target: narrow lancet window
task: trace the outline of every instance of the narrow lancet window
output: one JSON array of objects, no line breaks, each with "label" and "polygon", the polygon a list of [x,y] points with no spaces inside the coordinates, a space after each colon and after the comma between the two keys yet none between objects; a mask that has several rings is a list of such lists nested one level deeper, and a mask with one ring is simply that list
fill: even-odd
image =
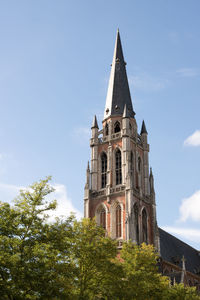
[{"label": "narrow lancet window", "polygon": [[138,171],[140,174],[141,170],[141,158],[139,156],[138,161]]},{"label": "narrow lancet window", "polygon": [[135,235],[136,243],[139,244],[139,231],[138,216],[138,207],[136,203],[134,206],[134,221]]},{"label": "narrow lancet window", "polygon": [[109,128],[107,123],[105,126],[105,135],[107,136],[109,133]]},{"label": "narrow lancet window", "polygon": [[105,208],[101,208],[103,209],[100,211],[100,224],[105,230],[106,228],[106,213]]},{"label": "narrow lancet window", "polygon": [[130,164],[130,169],[132,175],[133,172],[133,153],[131,150]]},{"label": "narrow lancet window", "polygon": [[119,205],[117,205],[116,210],[116,238],[120,238],[121,236],[121,206]]},{"label": "narrow lancet window", "polygon": [[120,130],[120,123],[117,121],[114,126],[114,133],[120,132],[121,128]]},{"label": "narrow lancet window", "polygon": [[143,242],[147,244],[148,242],[148,237],[147,222],[147,214],[145,209],[143,209],[142,214],[142,232]]},{"label": "narrow lancet window", "polygon": [[141,186],[141,158],[139,157],[138,156],[137,169],[136,184],[136,188],[142,187]]},{"label": "narrow lancet window", "polygon": [[103,152],[101,156],[101,187],[104,188],[106,187],[107,181],[107,155]]},{"label": "narrow lancet window", "polygon": [[115,167],[116,171],[115,169],[116,173],[116,185],[121,184],[122,182],[122,176],[121,161],[121,152],[118,148],[115,155],[116,165]]}]

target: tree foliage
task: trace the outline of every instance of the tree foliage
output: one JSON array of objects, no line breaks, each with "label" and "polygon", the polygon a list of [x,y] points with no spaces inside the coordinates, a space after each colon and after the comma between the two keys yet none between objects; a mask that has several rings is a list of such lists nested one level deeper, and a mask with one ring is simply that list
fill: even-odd
[{"label": "tree foliage", "polygon": [[62,285],[68,283],[67,278],[68,274],[73,270],[73,266],[70,260],[70,240],[72,236],[72,225],[73,217],[68,218],[62,222],[58,220],[53,224],[47,223],[47,212],[56,208],[56,201],[48,202],[44,199],[54,190],[48,185],[49,178],[42,180],[38,183],[33,184],[30,188],[25,191],[21,191],[19,196],[15,201],[14,208],[6,203],[0,203],[0,299],[51,299],[66,295]]},{"label": "tree foliage", "polygon": [[122,266],[123,264],[124,275],[126,283],[126,289],[125,287],[126,295],[126,299],[162,299],[167,288],[168,290],[169,283],[168,278],[162,276],[158,271],[157,263],[158,257],[155,252],[152,245],[143,244],[140,246],[134,245],[131,242],[124,244],[121,254],[123,261]]},{"label": "tree foliage", "polygon": [[125,242],[120,254],[115,241],[106,236],[104,229],[96,225],[95,220],[84,219],[78,222],[73,215],[67,218],[57,219],[53,222],[48,221],[48,213],[56,208],[56,201],[47,201],[48,196],[53,190],[49,183],[50,177],[32,185],[26,190],[22,191],[12,207],[7,203],[0,202],[0,299],[6,300],[47,299],[57,300],[66,299],[125,299],[168,299],[179,300],[200,299],[194,288],[186,288],[182,285],[177,285],[170,287],[168,279],[159,275],[157,267],[157,256],[152,246],[143,244],[139,246]]}]

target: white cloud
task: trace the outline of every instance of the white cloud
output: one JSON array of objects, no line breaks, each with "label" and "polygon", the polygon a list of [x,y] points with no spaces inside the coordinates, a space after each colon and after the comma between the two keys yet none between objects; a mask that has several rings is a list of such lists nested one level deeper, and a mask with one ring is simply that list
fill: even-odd
[{"label": "white cloud", "polygon": [[176,71],[176,73],[182,77],[195,77],[199,75],[199,73],[197,69],[191,68],[182,68]]},{"label": "white cloud", "polygon": [[[74,207],[71,200],[67,195],[67,190],[65,185],[61,184],[54,184],[53,187],[55,188],[55,192],[51,193],[48,198],[50,200],[56,199],[58,204],[56,210],[49,213],[51,222],[55,217],[69,216],[71,212],[75,213],[75,214],[77,218],[78,219],[82,218],[82,214],[79,210]],[[5,202],[11,203],[14,198],[18,195],[21,189],[25,189],[24,187],[15,185],[0,183],[0,201]]]},{"label": "white cloud", "polygon": [[56,199],[58,204],[56,210],[51,212],[49,215],[50,215],[51,219],[55,218],[56,217],[69,216],[71,212],[75,213],[75,214],[78,220],[79,219],[83,217],[82,213],[74,207],[70,198],[68,198],[67,194],[67,190],[65,185],[61,184],[56,184],[52,186],[55,188],[55,192],[52,193],[49,198],[52,199]]},{"label": "white cloud", "polygon": [[181,238],[183,238],[192,242],[194,242],[199,243],[200,239],[200,230],[198,229],[188,228],[184,228],[168,226],[162,226],[162,229],[172,234],[179,236]]},{"label": "white cloud", "polygon": [[135,76],[130,77],[129,81],[131,85],[133,85],[134,88],[146,91],[155,92],[159,91],[163,89],[167,86],[169,80],[157,78],[152,77],[145,73],[142,73],[141,75]]},{"label": "white cloud", "polygon": [[195,132],[184,141],[184,145],[187,146],[200,146],[200,130],[196,130]]},{"label": "white cloud", "polygon": [[195,246],[199,247],[200,237],[200,229],[192,228],[185,227],[187,225],[186,221],[192,221],[199,222],[200,220],[200,190],[199,190],[194,193],[194,194],[187,198],[183,199],[181,205],[179,209],[180,216],[178,220],[177,219],[177,223],[183,222],[186,224],[184,224],[184,228],[177,224],[177,226],[162,226],[163,229],[168,232],[176,236],[181,239],[186,240],[186,242],[191,242],[196,243]]},{"label": "white cloud", "polygon": [[194,221],[200,221],[200,190],[198,190],[191,196],[182,200],[182,203],[179,209],[180,214],[180,218],[179,221],[184,222],[189,219],[193,220]]},{"label": "white cloud", "polygon": [[21,189],[25,188],[21,186],[18,186],[10,184],[0,183],[0,201],[4,202],[8,202],[11,203],[14,198],[19,194],[20,189]]}]

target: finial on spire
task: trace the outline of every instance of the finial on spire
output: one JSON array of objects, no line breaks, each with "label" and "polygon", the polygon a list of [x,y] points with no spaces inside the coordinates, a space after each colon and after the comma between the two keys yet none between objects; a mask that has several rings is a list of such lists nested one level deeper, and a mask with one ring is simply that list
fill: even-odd
[{"label": "finial on spire", "polygon": [[183,254],[182,261],[182,266],[181,279],[181,283],[184,283],[185,281],[186,269],[185,265],[185,261],[186,261],[184,256]]},{"label": "finial on spire", "polygon": [[140,132],[141,136],[143,134],[148,134],[147,129],[146,131],[146,126],[144,121],[143,119],[141,130],[141,134]]},{"label": "finial on spire", "polygon": [[150,176],[153,176],[152,169],[152,167],[150,167]]},{"label": "finial on spire", "polygon": [[173,285],[176,285],[176,278],[174,277],[173,281]]},{"label": "finial on spire", "polygon": [[153,174],[151,166],[150,168],[149,182],[150,186],[150,193],[153,194],[155,193],[154,186],[154,179]]},{"label": "finial on spire", "polygon": [[92,128],[96,128],[99,129],[96,116],[95,114],[92,125]]},{"label": "finial on spire", "polygon": [[149,178],[151,186],[153,187],[154,183],[154,178],[152,170],[152,167],[150,167],[150,173]]},{"label": "finial on spire", "polygon": [[184,270],[186,270],[185,264],[186,260],[183,254],[182,259],[182,270],[186,271]]}]

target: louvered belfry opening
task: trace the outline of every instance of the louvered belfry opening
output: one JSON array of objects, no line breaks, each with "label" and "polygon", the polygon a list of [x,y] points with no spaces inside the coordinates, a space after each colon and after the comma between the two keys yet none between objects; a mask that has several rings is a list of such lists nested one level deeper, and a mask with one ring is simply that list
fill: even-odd
[{"label": "louvered belfry opening", "polygon": [[116,163],[116,185],[118,185],[122,183],[122,177],[121,162],[121,152],[118,148],[115,155]]},{"label": "louvered belfry opening", "polygon": [[103,152],[101,156],[101,187],[104,188],[106,187],[107,181],[107,155]]}]

